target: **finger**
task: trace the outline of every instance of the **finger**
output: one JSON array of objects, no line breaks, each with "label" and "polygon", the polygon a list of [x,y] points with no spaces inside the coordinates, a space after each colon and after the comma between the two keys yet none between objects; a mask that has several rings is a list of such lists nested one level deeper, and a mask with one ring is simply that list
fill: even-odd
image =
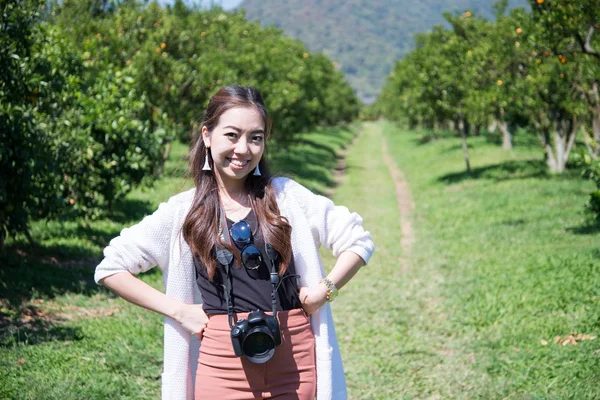
[{"label": "finger", "polygon": [[200,340],[202,340],[203,336],[203,333],[204,329],[203,327],[200,331],[195,333],[194,335]]}]

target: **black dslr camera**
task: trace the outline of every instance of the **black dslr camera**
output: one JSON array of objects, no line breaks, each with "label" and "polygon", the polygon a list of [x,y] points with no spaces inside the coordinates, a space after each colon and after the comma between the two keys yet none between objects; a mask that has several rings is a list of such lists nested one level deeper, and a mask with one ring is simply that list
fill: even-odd
[{"label": "black dslr camera", "polygon": [[231,329],[231,337],[235,355],[239,357],[244,356],[250,361],[257,364],[261,364],[266,362],[271,359],[275,351],[275,347],[281,344],[281,335],[279,325],[276,318],[260,310],[249,312],[248,319],[240,319]]}]

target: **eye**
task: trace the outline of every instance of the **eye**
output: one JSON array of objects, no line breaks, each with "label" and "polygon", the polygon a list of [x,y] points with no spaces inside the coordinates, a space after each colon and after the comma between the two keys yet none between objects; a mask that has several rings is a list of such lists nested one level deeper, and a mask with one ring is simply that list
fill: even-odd
[{"label": "eye", "polygon": [[224,134],[226,135],[224,136],[231,138],[237,138],[237,134],[233,132],[229,132]]},{"label": "eye", "polygon": [[264,141],[264,137],[261,135],[256,135],[252,137],[252,140],[256,142],[257,142],[261,143],[260,142]]}]

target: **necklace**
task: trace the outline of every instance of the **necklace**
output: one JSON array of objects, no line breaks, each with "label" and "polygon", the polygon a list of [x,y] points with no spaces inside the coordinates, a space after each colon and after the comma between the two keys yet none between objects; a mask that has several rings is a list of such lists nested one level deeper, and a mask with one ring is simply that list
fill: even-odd
[{"label": "necklace", "polygon": [[240,200],[231,198],[229,196],[221,198],[221,202],[224,211],[227,217],[233,220],[238,220],[238,217],[245,217],[249,212],[252,208],[249,196],[241,198],[247,201],[242,203]]}]

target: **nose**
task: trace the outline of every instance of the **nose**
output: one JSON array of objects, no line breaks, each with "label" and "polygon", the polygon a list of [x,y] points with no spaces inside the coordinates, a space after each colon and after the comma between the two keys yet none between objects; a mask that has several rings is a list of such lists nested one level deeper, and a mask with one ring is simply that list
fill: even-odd
[{"label": "nose", "polygon": [[238,154],[247,154],[249,153],[249,149],[248,142],[244,134],[237,142],[235,148],[235,152]]}]

